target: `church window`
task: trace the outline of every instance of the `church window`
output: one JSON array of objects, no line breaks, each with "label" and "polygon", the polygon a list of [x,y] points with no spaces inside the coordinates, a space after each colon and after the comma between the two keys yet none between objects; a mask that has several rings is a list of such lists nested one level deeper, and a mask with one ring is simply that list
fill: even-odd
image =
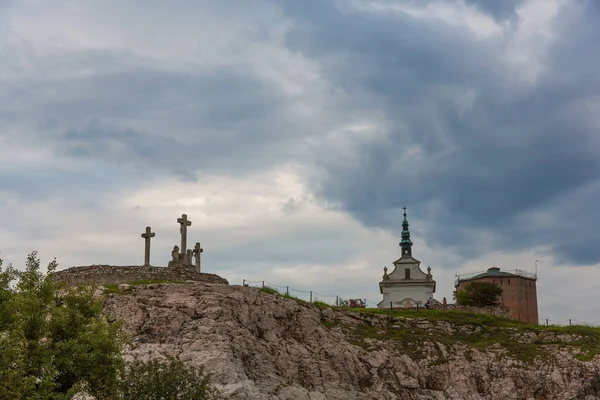
[{"label": "church window", "polygon": [[508,279],[508,285],[510,285],[510,279]]},{"label": "church window", "polygon": [[501,278],[500,282],[501,286],[503,284],[503,280]]},{"label": "church window", "polygon": [[410,279],[410,268],[406,268],[405,271],[405,279]]}]

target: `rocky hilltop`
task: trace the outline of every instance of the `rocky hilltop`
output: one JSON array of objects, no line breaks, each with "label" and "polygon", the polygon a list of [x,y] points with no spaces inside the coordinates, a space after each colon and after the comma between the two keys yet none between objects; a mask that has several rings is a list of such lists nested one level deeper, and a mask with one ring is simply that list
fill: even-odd
[{"label": "rocky hilltop", "polygon": [[113,320],[122,319],[134,338],[126,356],[145,358],[174,355],[192,364],[203,365],[213,374],[213,380],[229,399],[352,400],[377,399],[435,399],[480,400],[536,399],[587,400],[600,399],[600,356],[595,356],[599,345],[593,329],[532,329],[523,327],[491,326],[494,316],[483,322],[448,321],[359,313],[323,307],[263,292],[258,289],[200,282],[184,284],[119,285],[120,293],[110,294],[106,304],[106,314]]}]

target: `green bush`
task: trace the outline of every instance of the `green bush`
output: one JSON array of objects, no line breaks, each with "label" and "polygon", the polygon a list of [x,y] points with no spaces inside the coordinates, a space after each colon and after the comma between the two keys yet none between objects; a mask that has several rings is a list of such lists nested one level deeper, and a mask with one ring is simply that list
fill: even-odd
[{"label": "green bush", "polygon": [[173,399],[184,400],[217,400],[222,398],[218,390],[210,384],[210,376],[203,369],[186,366],[183,362],[174,358],[168,358],[164,360],[153,360],[146,362],[135,361],[128,366],[122,382],[120,399],[125,400],[169,400]]},{"label": "green bush", "polygon": [[502,289],[500,286],[490,282],[472,282],[467,284],[463,290],[458,290],[455,294],[457,303],[462,305],[483,306],[491,306],[497,304],[502,293]]},{"label": "green bush", "polygon": [[[53,400],[69,399],[84,386],[88,392],[99,399],[108,398],[116,394],[119,373],[124,365],[121,351],[125,340],[120,324],[109,324],[102,316],[103,299],[93,296],[93,287],[68,288],[59,286],[46,274],[40,272],[40,262],[35,251],[28,255],[25,270],[20,272],[10,265],[3,271],[0,263],[0,383],[0,400],[36,399]],[[47,266],[50,274],[57,268],[55,259]]]},{"label": "green bush", "polygon": [[120,323],[109,323],[102,314],[104,298],[94,294],[96,288],[92,286],[68,287],[55,282],[50,278],[57,266],[55,259],[48,266],[48,274],[40,273],[40,262],[35,251],[28,255],[25,271],[15,270],[10,264],[4,271],[0,260],[0,400],[66,400],[81,392],[94,396],[97,400],[122,399],[149,399],[214,400],[220,398],[218,392],[209,383],[209,376],[201,369],[188,368],[176,360],[135,363],[126,368],[122,352],[127,340]]}]

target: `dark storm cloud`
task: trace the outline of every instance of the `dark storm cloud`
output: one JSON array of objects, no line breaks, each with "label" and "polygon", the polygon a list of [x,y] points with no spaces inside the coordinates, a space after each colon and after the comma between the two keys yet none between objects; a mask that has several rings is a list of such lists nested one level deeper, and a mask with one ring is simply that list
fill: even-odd
[{"label": "dark storm cloud", "polygon": [[[27,124],[30,128],[20,140],[35,143],[47,143],[60,156],[91,158],[144,168],[158,163],[162,172],[174,172],[187,178],[197,170],[250,170],[271,165],[275,160],[286,159],[287,141],[296,140],[293,129],[283,129],[285,125],[279,114],[284,113],[285,102],[277,91],[265,85],[249,72],[226,68],[192,73],[143,68],[116,61],[117,53],[93,51],[87,57],[76,52],[70,66],[68,58],[61,62],[66,70],[98,64],[102,67],[96,73],[79,76],[71,74],[48,80],[7,85],[0,94],[4,105],[0,118],[6,122]],[[129,54],[124,59],[136,59]]]},{"label": "dark storm cloud", "polygon": [[[600,60],[595,44],[600,32],[597,1],[572,2],[583,7],[583,20],[558,28],[548,50],[526,35],[516,46],[517,55],[510,56],[512,33],[503,32],[518,27],[520,0],[502,1],[467,0],[464,4],[490,16],[470,27],[457,20],[421,19],[396,11],[369,10],[369,2],[305,0],[257,3],[208,2],[202,10],[186,0],[167,7],[161,2],[148,3],[146,15],[133,6],[108,5],[109,17],[105,22],[95,10],[99,3],[90,2],[85,6],[92,21],[119,24],[131,21],[131,32],[141,32],[166,11],[176,24],[166,24],[155,39],[165,41],[153,47],[135,40],[122,46],[96,39],[103,31],[86,32],[91,44],[58,52],[38,52],[25,38],[3,50],[0,68],[5,72],[0,90],[0,134],[29,147],[45,147],[64,159],[135,169],[146,180],[154,174],[174,174],[192,180],[197,172],[218,172],[234,176],[287,163],[317,164],[325,174],[311,183],[325,204],[338,204],[365,224],[398,231],[402,206],[409,206],[409,216],[421,220],[425,243],[456,249],[467,258],[495,249],[515,250],[546,245],[554,246],[560,260],[588,263],[600,261],[600,247],[591,242],[598,222],[596,204],[599,163],[598,122],[591,117],[600,92]],[[191,53],[212,44],[212,40],[184,42],[193,35],[204,39],[215,32],[194,31],[196,19],[205,15],[212,11],[225,39],[209,57],[182,62],[164,48],[170,44],[191,43]],[[90,171],[68,175],[49,169],[36,189],[38,195],[58,193],[70,181],[84,189],[112,187],[111,172],[101,172],[97,180]],[[363,115],[380,115],[384,133],[357,141],[352,150],[323,139],[331,132],[343,132]],[[24,195],[31,182],[14,173],[2,176],[5,187]],[[463,4],[452,1],[378,3],[419,7]],[[249,59],[221,50],[256,45]],[[498,33],[486,35],[473,32],[495,20]],[[312,67],[305,82],[283,69],[301,70]],[[232,26],[239,22],[245,43],[239,42]],[[568,208],[569,222],[551,217]],[[532,221],[531,215],[544,211],[544,221]],[[525,57],[525,62],[510,64],[509,58]],[[206,62],[212,58],[225,60],[223,65]],[[484,245],[481,235],[495,238]]]},{"label": "dark storm cloud", "polygon": [[506,0],[502,1],[484,0],[466,0],[465,3],[476,7],[487,14],[490,15],[499,20],[511,19],[515,14],[515,12],[518,6],[523,4],[524,0]]},{"label": "dark storm cloud", "polygon": [[[318,186],[322,196],[338,202],[365,224],[399,230],[399,221],[391,218],[403,204],[433,227],[427,234],[427,241],[436,244],[460,246],[465,256],[492,250],[469,245],[476,232],[492,233],[496,238],[493,244],[510,251],[534,246],[551,245],[562,260],[586,264],[600,261],[600,248],[587,239],[593,235],[598,221],[593,198],[570,199],[577,228],[566,237],[547,234],[547,230],[560,231],[564,223],[557,220],[551,227],[523,227],[523,216],[536,210],[561,204],[565,196],[600,179],[600,167],[597,129],[582,120],[576,106],[581,100],[600,93],[600,83],[595,72],[600,66],[598,52],[589,52],[600,32],[593,18],[587,18],[571,29],[566,38],[559,38],[543,63],[548,67],[533,84],[516,85],[503,74],[499,47],[492,42],[477,42],[463,32],[422,24],[409,16],[342,12],[329,4],[316,2],[317,9],[305,14],[298,6],[288,10],[304,22],[300,30],[290,35],[289,45],[296,50],[324,60],[328,66],[328,79],[364,101],[364,106],[382,109],[393,124],[387,138],[358,146],[356,162],[340,163],[323,154],[318,157],[319,164],[328,172],[328,178]],[[463,90],[473,90],[473,103],[461,110],[456,103]],[[419,148],[419,157],[410,156],[410,147]]]}]

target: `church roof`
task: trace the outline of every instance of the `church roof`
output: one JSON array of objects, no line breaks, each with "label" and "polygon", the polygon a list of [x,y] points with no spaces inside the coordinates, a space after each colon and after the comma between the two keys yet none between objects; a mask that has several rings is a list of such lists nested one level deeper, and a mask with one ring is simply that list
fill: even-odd
[{"label": "church roof", "polygon": [[422,262],[411,256],[405,256],[403,257],[402,257],[393,262],[394,265],[399,264],[409,263],[410,264],[416,263],[420,264]]}]

